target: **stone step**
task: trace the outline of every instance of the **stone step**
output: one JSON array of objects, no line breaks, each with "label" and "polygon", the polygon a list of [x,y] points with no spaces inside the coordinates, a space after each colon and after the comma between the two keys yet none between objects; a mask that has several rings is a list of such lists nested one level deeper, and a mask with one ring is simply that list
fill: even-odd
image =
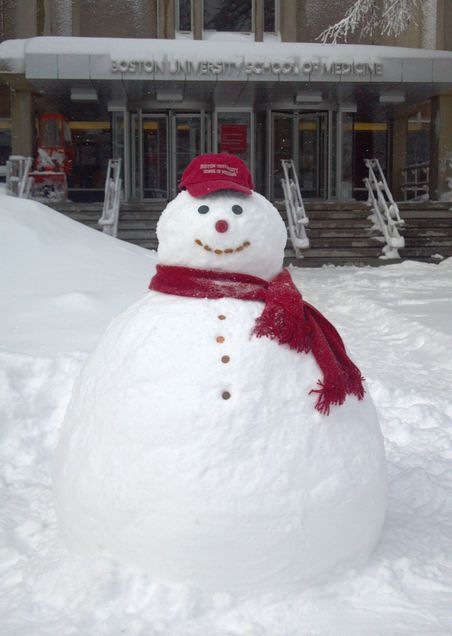
[{"label": "stone step", "polygon": [[357,257],[371,258],[378,257],[382,251],[377,248],[366,246],[355,248],[348,247],[339,249],[319,247],[313,248],[311,247],[306,250],[301,250],[304,257],[311,257],[328,259],[329,258],[352,258]]},{"label": "stone step", "polygon": [[140,212],[142,211],[136,213],[132,211],[125,212],[121,210],[119,217],[120,222],[129,222],[134,220],[138,220],[143,221],[141,220],[151,221],[157,223],[161,215],[161,212],[154,211]]},{"label": "stone step", "polygon": [[422,219],[408,219],[403,226],[399,228],[402,232],[411,231],[424,231],[432,230],[441,229],[447,232],[452,231],[452,219],[428,219],[424,218]]},{"label": "stone step", "polygon": [[443,201],[415,201],[412,200],[408,201],[402,201],[397,203],[399,210],[411,210],[409,209],[418,210],[448,210],[452,206],[451,202]]},{"label": "stone step", "polygon": [[45,204],[49,207],[69,216],[79,213],[82,214],[97,215],[99,218],[102,214],[103,204],[98,204],[94,203],[88,204],[84,204],[68,202],[49,202]]},{"label": "stone step", "polygon": [[[346,201],[342,202],[336,201],[329,201],[309,202],[311,201],[304,201],[305,208],[307,212],[319,210],[364,210],[369,208],[365,202],[355,201]],[[285,210],[285,205],[283,201],[272,202],[278,210]]]},{"label": "stone step", "polygon": [[67,217],[84,224],[91,225],[97,225],[100,217],[100,215],[94,215],[90,216],[85,214],[66,214]]},{"label": "stone step", "polygon": [[121,230],[151,230],[155,232],[157,225],[155,222],[142,220],[140,221],[130,220],[132,221],[124,221],[120,219],[117,227]]},{"label": "stone step", "polygon": [[322,238],[326,239],[333,238],[341,238],[345,239],[356,238],[369,238],[369,227],[348,228],[338,227],[333,228],[317,227],[315,228],[307,227],[307,235],[310,240],[315,238],[318,239]]},{"label": "stone step", "polygon": [[144,230],[126,230],[119,228],[118,231],[118,236],[121,240],[134,241],[138,241],[142,240],[146,241],[151,240],[155,240],[157,243],[157,240],[155,232],[148,231]]},{"label": "stone step", "polygon": [[401,262],[401,259],[393,259],[389,260],[376,258],[358,257],[351,259],[348,257],[343,258],[337,257],[332,257],[326,258],[322,257],[318,258],[312,257],[307,257],[299,259],[292,256],[289,256],[284,259],[285,266],[292,264],[298,267],[323,267],[324,265],[345,266],[354,266],[358,267],[369,266],[376,267]]},{"label": "stone step", "polygon": [[381,243],[375,239],[369,238],[340,238],[336,237],[328,239],[328,238],[321,237],[319,238],[310,238],[310,244],[311,248],[332,248],[337,249],[360,248],[364,248],[381,249]]},{"label": "stone step", "polygon": [[401,210],[400,213],[401,218],[405,220],[412,219],[452,219],[452,212],[448,209],[437,209],[411,209]]},{"label": "stone step", "polygon": [[362,220],[366,220],[369,215],[368,210],[360,211],[334,210],[331,209],[327,210],[318,210],[311,212],[307,213],[309,221],[314,220],[355,220],[357,221]]},{"label": "stone step", "polygon": [[452,246],[415,246],[411,247],[407,247],[399,250],[399,253],[402,258],[419,258],[430,257],[434,254],[438,253],[445,257],[452,256]]},{"label": "stone step", "polygon": [[[132,240],[126,241],[137,246],[152,250],[157,250],[158,246],[158,244],[157,240],[153,240],[149,239],[150,240]],[[124,240],[126,239],[121,239]]]},{"label": "stone step", "polygon": [[405,247],[437,247],[452,248],[452,236],[445,238],[414,238],[405,240]]},{"label": "stone step", "polygon": [[158,210],[162,211],[166,206],[168,202],[162,201],[158,201],[154,202],[150,201],[144,202],[133,201],[129,202],[121,202],[121,210]]}]

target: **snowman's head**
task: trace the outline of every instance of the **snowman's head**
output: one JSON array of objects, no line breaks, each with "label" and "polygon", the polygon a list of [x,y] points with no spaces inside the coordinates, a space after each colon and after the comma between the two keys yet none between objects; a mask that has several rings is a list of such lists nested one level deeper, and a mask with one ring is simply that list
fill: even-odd
[{"label": "snowman's head", "polygon": [[159,263],[166,265],[174,265],[213,270],[237,272],[253,275],[269,280],[282,270],[284,250],[287,238],[287,231],[280,215],[274,206],[260,194],[245,195],[234,191],[220,191],[201,198],[191,196],[187,191],[183,191],[168,205],[161,215],[157,228]]},{"label": "snowman's head", "polygon": [[[239,189],[217,189],[213,191],[211,182],[208,187],[209,193],[202,196],[194,196],[187,190],[182,191],[175,199],[171,201],[161,215],[157,228],[159,262],[164,265],[181,266],[204,269],[244,273],[269,280],[278,274],[282,269],[287,233],[284,223],[279,213],[271,203],[261,195],[247,188]],[[225,155],[210,155],[218,157]]]}]

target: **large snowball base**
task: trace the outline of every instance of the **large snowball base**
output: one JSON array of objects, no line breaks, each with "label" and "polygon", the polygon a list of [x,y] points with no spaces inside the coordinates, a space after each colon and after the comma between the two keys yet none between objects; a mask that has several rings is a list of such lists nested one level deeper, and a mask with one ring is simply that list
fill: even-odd
[{"label": "large snowball base", "polygon": [[[117,560],[147,570],[155,580],[184,582],[208,589],[251,593],[299,589],[336,568],[358,564],[372,552],[380,535],[386,507],[386,467],[381,433],[371,399],[348,397],[345,404],[323,417],[314,409],[315,395],[309,395],[321,374],[313,356],[296,353],[265,338],[250,338],[254,321],[262,310],[262,304],[231,299],[207,300],[174,297],[151,292],[112,323],[80,375],[64,424],[54,466],[54,486],[58,518],[69,543],[76,552],[111,554]],[[225,390],[232,396],[226,401],[222,396]],[[229,358],[227,365],[220,359],[226,354]],[[220,333],[225,342],[216,342]]]}]

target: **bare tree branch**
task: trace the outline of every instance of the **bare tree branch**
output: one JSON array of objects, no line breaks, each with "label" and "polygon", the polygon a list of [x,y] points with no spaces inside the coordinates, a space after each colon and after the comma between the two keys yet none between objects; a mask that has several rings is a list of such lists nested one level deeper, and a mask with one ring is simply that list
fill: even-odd
[{"label": "bare tree branch", "polygon": [[415,16],[420,0],[355,0],[341,20],[323,31],[317,38],[324,43],[330,42],[336,44],[340,40],[347,41],[347,36],[356,32],[361,36],[372,36],[375,32],[390,36],[398,36],[407,28],[409,24],[415,21]]}]

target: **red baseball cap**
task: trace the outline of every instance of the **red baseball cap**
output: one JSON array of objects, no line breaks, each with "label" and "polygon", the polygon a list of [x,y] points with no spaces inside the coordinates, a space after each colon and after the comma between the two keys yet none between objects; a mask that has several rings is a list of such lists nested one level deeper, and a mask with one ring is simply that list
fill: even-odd
[{"label": "red baseball cap", "polygon": [[234,155],[225,153],[213,154],[202,154],[192,160],[183,173],[179,186],[180,190],[187,189],[190,194],[195,197],[201,197],[213,192],[220,190],[235,190],[250,195],[254,189],[254,184],[250,173],[247,166],[241,159]]}]

